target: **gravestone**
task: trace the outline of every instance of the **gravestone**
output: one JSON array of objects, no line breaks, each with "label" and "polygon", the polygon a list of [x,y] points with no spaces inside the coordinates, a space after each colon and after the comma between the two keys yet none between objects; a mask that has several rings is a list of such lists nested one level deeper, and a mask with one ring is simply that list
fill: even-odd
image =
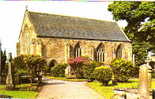
[{"label": "gravestone", "polygon": [[140,99],[150,99],[151,85],[151,66],[147,65],[149,64],[145,64],[141,66],[140,65],[139,76],[139,93]]},{"label": "gravestone", "polygon": [[6,80],[6,88],[9,89],[13,89],[14,86],[13,85],[12,73],[11,66],[12,55],[13,54],[9,53],[8,62],[8,72]]}]

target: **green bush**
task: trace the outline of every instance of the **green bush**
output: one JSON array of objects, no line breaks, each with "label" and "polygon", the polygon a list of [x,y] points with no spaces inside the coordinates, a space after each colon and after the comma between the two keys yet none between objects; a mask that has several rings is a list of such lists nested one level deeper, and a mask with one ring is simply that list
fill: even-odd
[{"label": "green bush", "polygon": [[111,65],[113,72],[114,76],[114,80],[118,82],[124,82],[129,81],[127,80],[135,74],[135,68],[130,61],[128,61],[124,59],[115,59],[111,64]]},{"label": "green bush", "polygon": [[51,75],[55,77],[65,77],[65,70],[67,66],[67,64],[59,64],[55,65],[55,66],[51,68]]},{"label": "green bush", "polygon": [[85,65],[84,64],[82,68],[83,72],[83,77],[87,79],[92,81],[92,80],[96,79],[93,77],[93,72],[96,67],[101,65],[97,65],[99,64],[96,62],[91,62],[91,63]]},{"label": "green bush", "polygon": [[94,78],[99,81],[102,82],[103,85],[108,85],[108,82],[111,80],[112,76],[112,69],[110,67],[106,66],[99,66],[101,67],[96,67],[93,73]]},{"label": "green bush", "polygon": [[155,78],[155,73],[154,72],[150,73],[152,74],[152,78]]}]

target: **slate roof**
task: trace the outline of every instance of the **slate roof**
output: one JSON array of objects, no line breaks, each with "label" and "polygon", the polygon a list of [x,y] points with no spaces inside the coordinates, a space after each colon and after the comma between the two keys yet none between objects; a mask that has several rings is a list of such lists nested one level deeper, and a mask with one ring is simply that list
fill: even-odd
[{"label": "slate roof", "polygon": [[118,23],[113,22],[97,20],[93,19],[82,18],[78,17],[67,16],[51,14],[34,12],[29,11],[29,17],[31,22],[34,26],[38,37],[49,37],[57,38],[76,39],[80,39],[97,40],[116,41],[121,41],[130,42],[130,41],[127,37],[122,31],[117,24]]}]

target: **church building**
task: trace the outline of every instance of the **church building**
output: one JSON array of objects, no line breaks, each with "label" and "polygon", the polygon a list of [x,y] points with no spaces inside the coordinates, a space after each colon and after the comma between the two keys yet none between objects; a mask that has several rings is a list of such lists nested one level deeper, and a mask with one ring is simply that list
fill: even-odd
[{"label": "church building", "polygon": [[123,58],[132,61],[132,47],[131,42],[126,35],[118,25],[116,22],[114,22],[92,19],[84,18],[69,16],[60,15],[43,13],[38,12],[34,12],[26,10],[24,16],[22,25],[19,37],[19,41],[17,44],[17,56],[22,55],[39,55],[47,59],[48,62],[53,61],[59,63],[67,63],[68,58],[73,58],[81,56],[86,56],[92,59],[93,60],[107,64],[112,63],[110,62],[116,58]]}]

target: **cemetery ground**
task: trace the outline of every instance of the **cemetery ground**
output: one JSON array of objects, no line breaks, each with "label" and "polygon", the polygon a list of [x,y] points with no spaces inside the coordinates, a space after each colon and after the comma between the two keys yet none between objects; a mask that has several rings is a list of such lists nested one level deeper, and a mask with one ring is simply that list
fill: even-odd
[{"label": "cemetery ground", "polygon": [[[137,88],[138,86],[139,81],[138,78],[135,78],[131,79],[127,82],[122,83],[118,83],[118,85],[111,85],[109,84],[109,86],[103,86],[102,83],[101,83],[97,81],[89,82],[85,83],[85,85],[89,87],[95,91],[102,96],[106,97],[106,99],[110,99],[110,97],[112,97],[114,93],[113,94],[113,89],[118,88]],[[17,90],[10,90],[10,91],[5,89],[5,85],[0,85],[0,94],[6,95],[10,96],[14,98],[36,98],[39,93],[37,90],[37,86],[33,84],[33,86],[30,84],[20,84],[22,85],[17,85]],[[50,78],[52,80],[56,79],[57,80],[62,80],[70,82],[84,82],[87,80],[85,79],[68,79],[64,77],[47,77]],[[152,79],[152,87],[154,90],[155,86],[155,79]],[[53,89],[49,88],[49,90],[56,90],[54,89]],[[56,85],[54,86],[58,86],[60,85]],[[112,82],[108,82],[110,83]]]},{"label": "cemetery ground", "polygon": [[[87,82],[85,85],[89,87],[95,91],[102,96],[106,97],[104,98],[107,99],[111,99],[111,98],[114,94],[113,89],[118,88],[138,88],[139,79],[137,78],[133,78],[131,79],[127,82],[122,82],[122,83],[120,82],[116,85],[103,86],[101,82],[95,81],[91,82]],[[71,79],[68,79],[64,77],[47,77],[49,78],[58,80],[71,81],[71,82],[74,81],[72,82],[78,81],[76,82],[85,81],[84,79],[80,80],[81,79],[73,79],[75,80]],[[151,85],[152,89],[155,89],[155,78],[153,78],[152,81],[152,87]]]},{"label": "cemetery ground", "polygon": [[[110,86],[112,85],[107,86],[103,86],[102,83],[101,83],[97,81],[89,82],[85,84],[85,85],[89,87],[95,91],[102,96],[106,97],[106,99],[110,99],[111,95],[112,97],[114,93],[113,94],[113,89],[118,88],[137,88],[138,86],[138,79],[136,78],[132,79],[131,79],[127,82],[122,83],[118,83],[118,85]],[[36,98],[39,92],[36,90],[36,86],[34,84],[34,86],[30,88],[31,85],[29,84],[20,84],[22,85],[17,85],[17,88],[20,88],[17,90],[10,90],[10,91],[5,89],[5,85],[0,85],[0,94],[7,95],[8,95],[14,98]],[[67,79],[64,77],[48,77],[52,79],[56,79],[74,82],[78,82],[82,81],[82,82],[86,80],[82,79],[83,80],[79,79]],[[155,79],[152,79],[152,87],[154,90],[155,86]],[[52,91],[52,90],[56,90],[54,89],[48,89]]]},{"label": "cemetery ground", "polygon": [[34,83],[33,86],[30,84],[19,84],[21,85],[16,85],[16,89],[12,90],[6,90],[6,85],[0,85],[0,94],[2,95],[11,96],[13,98],[35,98],[37,95],[38,94],[37,87]]}]

